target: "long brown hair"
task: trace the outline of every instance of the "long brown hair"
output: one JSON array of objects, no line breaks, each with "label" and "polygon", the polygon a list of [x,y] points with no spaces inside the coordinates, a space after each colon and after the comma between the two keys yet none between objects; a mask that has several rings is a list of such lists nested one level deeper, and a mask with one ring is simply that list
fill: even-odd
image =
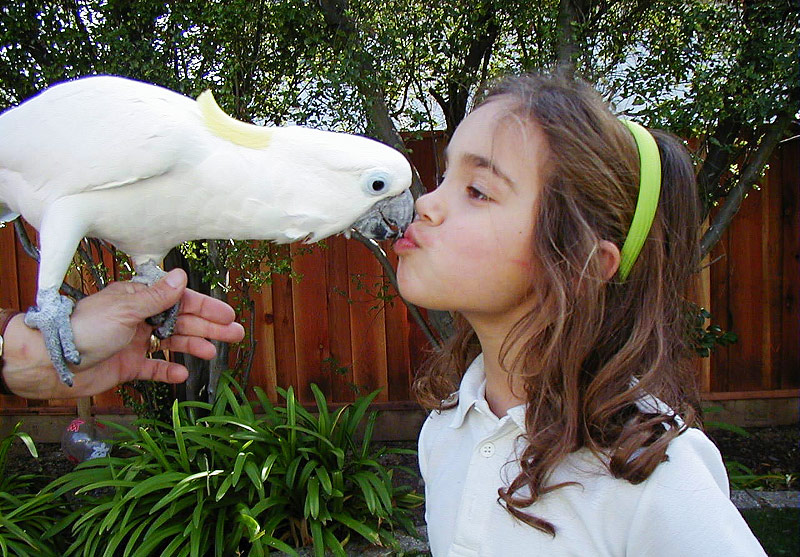
[{"label": "long brown hair", "polygon": [[[667,134],[653,130],[662,160],[662,187],[657,213],[645,245],[626,280],[605,280],[602,259],[596,255],[599,241],[609,240],[621,248],[635,211],[639,180],[639,155],[634,139],[592,87],[580,81],[557,76],[528,75],[502,80],[486,92],[480,104],[510,98],[511,115],[539,127],[547,141],[549,154],[537,204],[532,250],[539,272],[530,288],[536,306],[513,327],[501,350],[501,366],[524,385],[526,402],[526,447],[519,458],[520,474],[508,485],[498,489],[499,501],[513,516],[554,536],[555,525],[524,510],[544,495],[567,484],[548,484],[550,472],[570,453],[585,447],[598,455],[612,475],[639,484],[666,458],[667,443],[698,420],[696,377],[688,361],[686,293],[699,261],[698,235],[700,207],[691,160],[680,142]],[[465,369],[480,350],[475,333],[463,318],[456,317],[457,332],[420,370],[413,389],[423,407],[441,410],[447,406],[443,401],[457,389]],[[674,410],[675,414],[643,411],[635,403],[647,394],[658,398]]]}]

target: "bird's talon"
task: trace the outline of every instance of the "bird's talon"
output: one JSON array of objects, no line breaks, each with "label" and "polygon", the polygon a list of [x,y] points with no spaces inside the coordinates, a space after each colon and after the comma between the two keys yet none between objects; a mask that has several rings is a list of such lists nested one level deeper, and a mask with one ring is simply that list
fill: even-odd
[{"label": "bird's talon", "polygon": [[37,294],[36,307],[30,308],[24,319],[25,324],[31,328],[38,329],[42,334],[48,353],[61,381],[72,387],[74,376],[67,366],[67,362],[78,365],[81,360],[80,354],[75,346],[70,323],[70,316],[74,306],[74,302],[68,298],[61,296],[56,288],[40,290]]},{"label": "bird's talon", "polygon": [[172,335],[175,328],[180,307],[180,303],[177,303],[166,311],[161,313],[157,317],[161,318],[160,323],[154,325],[158,325],[157,329],[152,333],[157,337],[162,340]]}]

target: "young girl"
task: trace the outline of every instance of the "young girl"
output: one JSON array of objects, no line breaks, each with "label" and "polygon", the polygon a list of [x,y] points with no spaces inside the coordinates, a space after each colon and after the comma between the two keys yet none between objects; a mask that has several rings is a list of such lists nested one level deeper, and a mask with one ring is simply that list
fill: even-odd
[{"label": "young girl", "polygon": [[490,90],[454,133],[447,149],[447,173],[439,188],[416,201],[417,219],[394,247],[400,257],[397,275],[402,296],[417,305],[457,313],[458,331],[420,373],[414,385],[417,398],[431,411],[419,438],[420,467],[426,486],[426,519],[433,556],[652,556],[761,555],[765,554],[730,500],[725,469],[715,446],[697,428],[697,384],[688,364],[686,289],[699,264],[698,240],[699,202],[689,155],[674,138],[617,120],[593,89],[582,83],[557,77],[526,76],[503,81]]}]

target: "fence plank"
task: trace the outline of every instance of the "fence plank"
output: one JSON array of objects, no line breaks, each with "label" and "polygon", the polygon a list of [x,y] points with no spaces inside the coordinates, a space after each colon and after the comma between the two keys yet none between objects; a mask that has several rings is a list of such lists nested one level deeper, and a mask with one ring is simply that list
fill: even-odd
[{"label": "fence plank", "polygon": [[[297,373],[295,355],[295,340],[293,314],[292,290],[293,286],[291,277],[281,274],[273,275],[272,292],[272,297],[274,321],[275,357],[276,367],[276,384],[284,389],[297,384]],[[278,252],[287,256],[290,250],[289,246],[278,246]]]},{"label": "fence plank", "polygon": [[[18,245],[17,256],[18,288],[19,302],[21,308],[26,308],[35,304],[35,296],[37,287],[38,265],[36,261],[30,257]],[[25,222],[25,228],[31,241],[38,246],[38,234],[33,227]]]},{"label": "fence plank", "polygon": [[14,308],[21,309],[19,296],[18,281],[16,243],[14,228],[13,223],[6,223],[0,230],[0,307],[5,308]]},{"label": "fence plank", "polygon": [[[728,269],[730,260],[729,231],[725,231],[721,237],[719,242],[712,251],[710,258],[711,263],[710,268],[710,293],[712,321],[726,331],[731,329],[731,321],[729,316],[728,305],[729,276]],[[728,391],[728,365],[729,347],[715,349],[711,361],[711,373],[710,388],[712,392]]]},{"label": "fence plank", "polygon": [[366,247],[355,241],[350,241],[347,246],[349,269],[351,280],[349,287],[349,294],[351,301],[350,312],[353,364],[353,380],[362,395],[377,389],[381,389],[376,401],[388,401],[387,368],[385,342],[385,315],[380,303],[375,298],[375,292],[382,284],[382,268]]},{"label": "fence plank", "polygon": [[338,236],[327,240],[328,247],[326,276],[328,281],[327,295],[330,350],[330,358],[327,367],[330,378],[330,393],[332,401],[341,402],[353,401],[355,397],[353,386],[352,345],[350,316],[348,259],[348,242],[344,237]]},{"label": "fence plank", "polygon": [[314,245],[310,253],[296,256],[293,261],[293,266],[296,272],[302,275],[302,279],[293,284],[293,314],[294,322],[297,374],[297,398],[304,403],[310,403],[314,401],[310,385],[315,382],[323,392],[329,392],[330,385],[329,374],[323,372],[323,362],[330,357],[327,298],[326,263],[326,250]]},{"label": "fence plank", "polygon": [[762,278],[761,283],[763,303],[761,307],[763,324],[761,348],[762,352],[761,384],[764,389],[778,388],[778,374],[774,373],[776,365],[780,357],[781,347],[780,322],[781,316],[780,305],[783,265],[780,257],[774,256],[783,253],[783,237],[781,227],[781,219],[770,217],[781,213],[781,169],[779,165],[769,169],[763,181],[764,186],[761,191],[761,244]]},{"label": "fence plank", "polygon": [[779,306],[781,326],[779,368],[777,375],[779,388],[800,388],[800,302],[798,298],[800,294],[800,203],[797,198],[800,193],[800,139],[796,138],[779,146],[778,154],[781,170],[781,213],[783,254],[781,258],[782,264],[782,288]]},{"label": "fence plank", "polygon": [[[410,357],[408,345],[408,319],[406,307],[393,286],[392,287],[387,279],[383,280],[388,288],[387,294],[392,297],[385,306],[386,324],[387,370],[388,398],[393,401],[403,401],[410,400]],[[389,260],[395,269],[397,265],[397,256],[388,244],[384,246],[387,253]]]},{"label": "fence plank", "polygon": [[249,385],[253,387],[257,386],[263,389],[271,401],[277,402],[278,398],[276,390],[277,382],[276,344],[275,337],[275,321],[273,301],[273,289],[271,284],[267,284],[259,292],[251,292],[254,303],[253,313],[247,317],[253,324],[253,333],[256,342],[250,374]]},{"label": "fence plank", "polygon": [[761,205],[763,198],[762,191],[752,191],[743,202],[739,212],[730,227],[730,249],[728,306],[732,317],[732,326],[741,340],[729,348],[729,361],[737,367],[736,374],[729,373],[729,383],[728,390],[738,391],[763,389],[761,371],[763,364],[762,344],[764,323],[761,308],[764,302],[762,286],[763,276],[762,272],[761,229]]}]

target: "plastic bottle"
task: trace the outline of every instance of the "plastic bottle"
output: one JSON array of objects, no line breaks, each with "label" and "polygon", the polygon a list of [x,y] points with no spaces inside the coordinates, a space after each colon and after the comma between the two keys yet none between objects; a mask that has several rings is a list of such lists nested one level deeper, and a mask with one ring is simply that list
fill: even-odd
[{"label": "plastic bottle", "polygon": [[78,463],[95,458],[104,457],[108,455],[110,451],[111,445],[103,439],[103,430],[106,428],[100,424],[95,426],[78,417],[69,424],[62,435],[61,442],[61,449],[69,460],[74,463]]}]

